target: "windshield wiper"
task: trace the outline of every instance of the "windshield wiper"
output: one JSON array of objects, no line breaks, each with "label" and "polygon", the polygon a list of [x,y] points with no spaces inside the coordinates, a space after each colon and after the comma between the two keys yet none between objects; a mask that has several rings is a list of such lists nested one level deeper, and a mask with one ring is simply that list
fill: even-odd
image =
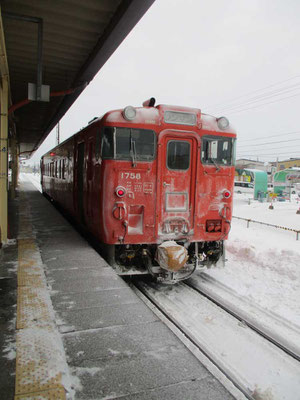
[{"label": "windshield wiper", "polygon": [[135,167],[137,166],[136,161],[136,145],[135,141],[131,138],[130,152],[132,159],[132,166]]},{"label": "windshield wiper", "polygon": [[209,160],[211,160],[215,166],[217,171],[221,170],[220,169],[220,166],[216,163],[214,159],[210,157]]}]

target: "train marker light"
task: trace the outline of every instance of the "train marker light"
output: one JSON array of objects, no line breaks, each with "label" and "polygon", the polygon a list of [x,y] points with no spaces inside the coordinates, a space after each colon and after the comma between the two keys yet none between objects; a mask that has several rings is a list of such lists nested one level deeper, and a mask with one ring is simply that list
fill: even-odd
[{"label": "train marker light", "polygon": [[207,220],[206,223],[206,232],[214,233],[216,232],[220,232],[222,229],[222,221],[220,220]]},{"label": "train marker light", "polygon": [[217,124],[219,128],[219,129],[224,130],[228,128],[229,126],[229,120],[225,117],[222,116],[222,117],[217,118]]},{"label": "train marker light", "polygon": [[135,108],[131,106],[128,106],[124,108],[123,112],[123,116],[126,120],[131,121],[136,117],[136,112]]},{"label": "train marker light", "polygon": [[54,152],[50,152],[50,155],[51,157],[56,155],[55,154]]},{"label": "train marker light", "polygon": [[116,195],[119,197],[123,197],[126,193],[126,189],[124,187],[120,186],[118,186],[115,190]]},{"label": "train marker light", "polygon": [[226,200],[227,199],[231,197],[231,192],[228,190],[226,188],[223,192],[223,196]]}]

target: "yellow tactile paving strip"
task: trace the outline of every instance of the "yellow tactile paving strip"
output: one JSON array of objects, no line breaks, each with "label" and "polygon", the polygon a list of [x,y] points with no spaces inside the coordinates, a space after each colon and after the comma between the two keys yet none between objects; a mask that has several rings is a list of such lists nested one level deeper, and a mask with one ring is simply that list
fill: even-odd
[{"label": "yellow tactile paving strip", "polygon": [[15,400],[51,400],[64,399],[65,394],[64,389],[60,388],[55,388],[57,389],[52,389],[45,392],[36,394],[32,394],[29,396],[25,394],[26,395],[19,395],[15,396]]},{"label": "yellow tactile paving strip", "polygon": [[61,355],[57,345],[57,333],[55,328],[52,308],[49,304],[50,300],[40,254],[36,244],[31,222],[30,208],[24,192],[20,191],[20,205],[18,251],[18,289],[17,312],[17,340],[15,400],[58,400],[67,399],[62,382],[62,376],[55,364],[60,362]]},{"label": "yellow tactile paving strip", "polygon": [[33,324],[36,325],[37,321],[44,326],[51,326],[48,321],[51,321],[51,316],[44,295],[44,291],[39,288],[27,286],[19,286],[18,289],[17,312],[17,329],[31,328]]}]

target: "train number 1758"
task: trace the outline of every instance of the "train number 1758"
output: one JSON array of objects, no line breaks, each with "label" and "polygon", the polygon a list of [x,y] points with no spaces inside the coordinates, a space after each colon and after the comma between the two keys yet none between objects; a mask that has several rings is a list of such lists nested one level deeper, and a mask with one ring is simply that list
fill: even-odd
[{"label": "train number 1758", "polygon": [[137,179],[137,180],[141,179],[141,175],[140,173],[126,172],[122,172],[121,174],[121,178],[128,179]]}]

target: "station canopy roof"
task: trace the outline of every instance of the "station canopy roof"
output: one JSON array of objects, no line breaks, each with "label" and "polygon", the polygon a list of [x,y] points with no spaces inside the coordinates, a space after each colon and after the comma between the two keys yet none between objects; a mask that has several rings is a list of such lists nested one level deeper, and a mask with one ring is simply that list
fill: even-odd
[{"label": "station canopy roof", "polygon": [[[20,154],[28,157],[35,151],[80,94],[152,4],[155,0],[36,0],[1,0],[2,20],[10,81],[10,130],[15,129],[18,142],[20,146]],[[46,98],[50,92],[49,101],[28,101],[28,86],[30,82],[37,86],[31,86],[30,96],[41,96]],[[39,39],[42,45],[38,48]]]}]

